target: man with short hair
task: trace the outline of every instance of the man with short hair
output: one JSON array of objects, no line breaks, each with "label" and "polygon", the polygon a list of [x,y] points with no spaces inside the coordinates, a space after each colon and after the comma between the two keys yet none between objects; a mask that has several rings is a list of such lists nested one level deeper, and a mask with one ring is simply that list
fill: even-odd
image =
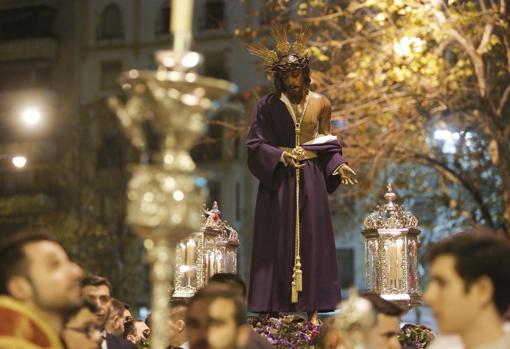
[{"label": "man with short hair", "polygon": [[186,317],[186,323],[190,349],[231,349],[244,348],[248,339],[249,333],[249,327],[246,323],[246,306],[244,301],[237,293],[222,285],[208,285],[201,289],[191,298],[188,311]]},{"label": "man with short hair", "polygon": [[[96,317],[97,315],[98,320],[105,324],[109,316],[112,297],[112,286],[109,280],[103,276],[93,275],[83,279],[81,283],[81,294],[83,299],[96,304],[97,308]],[[125,349],[134,348],[134,346],[128,341],[123,338],[107,332],[106,330],[103,334],[104,339],[101,344],[101,349]]]},{"label": "man with short hair", "polygon": [[100,322],[95,314],[97,310],[97,305],[88,301],[84,301],[82,306],[66,323],[61,336],[65,344],[67,349],[98,349],[102,341],[102,334],[104,330],[104,323]]},{"label": "man with short hair", "polygon": [[[246,299],[247,288],[245,283],[243,279],[237,274],[231,273],[216,273],[208,280],[209,284],[221,284],[229,287],[233,291],[237,292],[243,299]],[[246,345],[246,349],[270,349],[274,347],[263,337],[250,327],[250,332],[248,341]]]},{"label": "man with short hair", "polygon": [[181,299],[175,299],[170,301],[170,308],[168,316],[168,322],[169,344],[172,348],[189,349],[189,343],[187,337],[187,333],[185,319],[189,304],[187,300]]},{"label": "man with short hair", "polygon": [[238,274],[232,273],[216,273],[209,278],[208,282],[209,284],[214,283],[222,284],[230,287],[234,290],[238,291],[240,295],[245,299],[247,295],[247,287],[245,282]]},{"label": "man with short hair", "polygon": [[82,291],[82,298],[88,301],[96,303],[98,310],[96,314],[99,320],[106,322],[108,318],[110,310],[110,306],[112,297],[112,286],[108,279],[104,277],[96,275],[92,275],[84,278],[81,283]]},{"label": "man with short hair", "polygon": [[146,325],[144,321],[140,320],[131,320],[126,323],[125,326],[124,338],[138,347],[144,342],[148,340],[150,336],[150,328]]},{"label": "man with short hair", "polygon": [[503,315],[510,305],[510,241],[497,237],[494,232],[478,229],[472,232],[463,232],[441,241],[432,246],[428,254],[428,259],[430,280],[424,295],[424,300],[431,308],[436,318],[440,331],[444,334],[458,334],[462,339],[466,349],[489,349],[510,348],[510,335],[503,332]]},{"label": "man with short hair", "polygon": [[400,334],[400,317],[403,312],[398,306],[384,299],[380,296],[375,294],[368,294],[363,297],[370,301],[376,313],[376,321],[375,325],[371,330],[369,336],[370,344],[370,348],[385,349],[401,349],[401,345],[398,338]]},{"label": "man with short hair", "polygon": [[131,308],[128,303],[123,303],[124,307],[123,315],[123,319],[124,323],[129,321],[133,320],[133,317],[131,312]]},{"label": "man with short hair", "polygon": [[40,228],[30,228],[2,237],[0,244],[0,348],[34,347],[57,348],[62,348],[59,336],[67,319],[81,307],[80,290],[81,268],[69,260],[68,256],[62,247],[47,230]]},{"label": "man with short hair", "polygon": [[125,314],[126,308],[124,303],[112,297],[110,304],[110,309],[108,317],[105,328],[107,332],[115,335],[121,337],[124,333]]}]

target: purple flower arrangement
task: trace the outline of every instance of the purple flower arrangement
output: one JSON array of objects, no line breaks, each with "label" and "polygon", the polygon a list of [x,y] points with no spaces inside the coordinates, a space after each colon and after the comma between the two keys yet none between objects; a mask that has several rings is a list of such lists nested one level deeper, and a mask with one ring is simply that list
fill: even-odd
[{"label": "purple flower arrangement", "polygon": [[277,349],[303,349],[314,348],[319,335],[320,325],[315,325],[307,321],[303,317],[296,315],[288,315],[276,318],[266,315],[250,317],[248,321],[255,331],[264,337]]}]

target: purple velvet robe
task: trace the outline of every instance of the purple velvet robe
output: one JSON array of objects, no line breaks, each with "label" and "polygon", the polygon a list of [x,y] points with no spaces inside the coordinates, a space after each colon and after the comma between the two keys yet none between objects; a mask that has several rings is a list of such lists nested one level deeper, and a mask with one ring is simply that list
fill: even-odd
[{"label": "purple velvet robe", "polygon": [[286,168],[280,160],[282,152],[278,147],[294,148],[295,144],[295,131],[292,118],[285,105],[276,94],[269,94],[261,99],[257,104],[252,117],[252,123],[246,142],[248,153],[248,168],[260,182],[257,197],[254,228],[254,235],[248,300],[250,312],[279,312],[324,311],[334,309],[341,299],[334,238],[329,207],[328,193],[332,193],[340,183],[340,177],[332,174],[339,165],[346,162],[343,158],[340,144],[336,140],[321,144],[301,146],[318,153],[318,158],[307,160],[305,167],[301,169],[300,204],[301,260],[303,275],[303,291],[299,293],[299,301],[295,304],[291,304],[291,284],[294,259],[295,223],[295,169],[290,166]]}]

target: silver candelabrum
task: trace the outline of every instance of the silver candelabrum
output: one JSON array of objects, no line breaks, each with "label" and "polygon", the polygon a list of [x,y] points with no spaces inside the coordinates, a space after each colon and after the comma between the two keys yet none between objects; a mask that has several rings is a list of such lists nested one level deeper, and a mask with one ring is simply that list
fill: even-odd
[{"label": "silver candelabrum", "polygon": [[143,239],[151,269],[150,278],[152,286],[151,304],[151,349],[163,349],[167,347],[167,321],[170,283],[176,242],[184,238],[199,228],[201,224],[202,205],[204,201],[205,189],[196,185],[195,165],[189,153],[190,148],[202,133],[204,128],[204,116],[211,106],[211,102],[236,91],[236,86],[227,81],[201,76],[196,72],[203,60],[201,55],[195,52],[185,52],[162,50],[155,54],[159,67],[154,71],[129,70],[121,75],[122,88],[127,94],[126,101],[112,96],[109,100],[109,106],[116,112],[125,133],[133,145],[143,153],[144,163],[133,166],[131,179],[128,185],[127,196],[127,221],[136,233]]}]

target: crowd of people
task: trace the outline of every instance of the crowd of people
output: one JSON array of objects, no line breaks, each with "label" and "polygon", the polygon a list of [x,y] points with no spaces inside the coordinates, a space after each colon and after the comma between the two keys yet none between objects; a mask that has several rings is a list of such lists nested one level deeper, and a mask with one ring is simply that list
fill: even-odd
[{"label": "crowd of people", "polygon": [[[81,268],[70,260],[64,249],[49,232],[43,229],[27,229],[5,236],[0,242],[0,349],[11,349],[113,349],[144,348],[150,340],[151,316],[141,320],[134,317],[129,305],[113,297],[112,286],[107,278],[96,275],[85,276]],[[423,299],[431,307],[441,332],[447,336],[438,336],[429,348],[503,349],[510,348],[510,336],[505,319],[510,303],[510,242],[493,234],[470,232],[455,235],[434,245],[428,253],[429,281]],[[205,287],[201,289],[190,299],[172,299],[167,318],[167,332],[170,348],[203,349],[272,348],[272,344],[247,324],[246,285],[238,275],[221,273],[213,276]],[[367,335],[367,348],[388,349],[404,348],[399,340],[401,308],[377,295],[365,295],[377,314],[375,324]],[[335,325],[335,317],[324,319],[317,342],[317,348],[341,349],[344,342]]]}]

